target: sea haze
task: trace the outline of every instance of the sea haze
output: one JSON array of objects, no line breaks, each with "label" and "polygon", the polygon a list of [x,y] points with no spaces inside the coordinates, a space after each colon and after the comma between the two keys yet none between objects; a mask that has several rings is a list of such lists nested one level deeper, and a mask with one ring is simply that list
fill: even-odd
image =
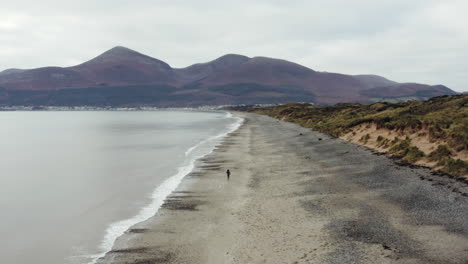
[{"label": "sea haze", "polygon": [[89,263],[110,249],[115,238],[131,225],[152,216],[164,198],[193,166],[194,160],[210,152],[221,137],[239,125],[240,120],[224,113],[181,111],[122,111],[94,112],[4,112],[0,114],[0,152],[2,173],[0,177],[0,235],[0,263],[46,263],[51,264],[74,263]]}]

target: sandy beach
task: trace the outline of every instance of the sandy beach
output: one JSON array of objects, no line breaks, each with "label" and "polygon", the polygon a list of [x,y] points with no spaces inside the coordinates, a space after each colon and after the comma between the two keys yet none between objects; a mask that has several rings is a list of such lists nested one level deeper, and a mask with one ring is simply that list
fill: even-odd
[{"label": "sandy beach", "polygon": [[[244,124],[236,131],[227,136],[222,144],[215,151],[198,162],[197,169],[187,176],[177,190],[170,195],[161,209],[150,219],[134,226],[115,242],[114,249],[97,263],[211,263],[331,263],[335,264],[356,263],[425,263],[468,264],[468,185],[455,179],[435,174],[428,169],[405,165],[366,148],[285,122],[254,114],[235,113],[245,118]],[[230,180],[226,179],[226,168],[232,172]]]}]

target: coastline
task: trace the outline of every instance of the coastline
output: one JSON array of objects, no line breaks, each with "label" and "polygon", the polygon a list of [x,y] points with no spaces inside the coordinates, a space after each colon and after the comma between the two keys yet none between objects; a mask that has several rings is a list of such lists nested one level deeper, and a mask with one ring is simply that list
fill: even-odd
[{"label": "coastline", "polygon": [[194,151],[207,144],[211,145],[210,147],[192,157],[179,167],[177,173],[168,178],[160,185],[155,188],[151,196],[152,200],[150,204],[140,209],[139,213],[131,218],[118,221],[110,224],[106,230],[104,238],[102,240],[101,245],[102,253],[94,255],[90,255],[91,260],[89,264],[99,263],[99,259],[102,258],[111,251],[117,239],[123,235],[133,226],[145,221],[152,217],[154,213],[160,210],[168,196],[172,194],[174,191],[181,183],[186,176],[193,172],[199,159],[200,159],[212,153],[217,145],[219,145],[221,140],[229,134],[237,130],[242,124],[244,120],[239,117],[233,117],[230,112],[226,112],[226,118],[233,118],[238,119],[226,127],[226,131],[203,140],[190,148],[185,153],[186,158]]},{"label": "coastline", "polygon": [[[117,239],[112,250],[96,263],[464,263],[468,258],[468,225],[465,220],[468,216],[468,186],[450,179],[439,179],[426,169],[401,166],[389,159],[358,146],[285,122],[262,116],[241,113],[245,120],[241,127],[228,135],[214,151],[197,162],[196,167],[167,198],[156,214],[147,220],[133,226]],[[231,180],[226,180],[225,169],[231,169]]]}]

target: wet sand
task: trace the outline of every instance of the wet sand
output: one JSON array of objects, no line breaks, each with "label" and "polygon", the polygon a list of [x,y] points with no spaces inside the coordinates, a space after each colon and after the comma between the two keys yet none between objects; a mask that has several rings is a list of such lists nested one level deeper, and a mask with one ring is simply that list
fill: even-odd
[{"label": "wet sand", "polygon": [[[113,250],[98,263],[214,263],[370,263],[457,263],[468,264],[468,187],[466,183],[432,173],[428,169],[406,166],[362,147],[291,124],[263,116],[239,113],[247,119],[242,127],[228,136],[214,152],[203,159],[196,170],[186,177],[180,186],[166,201],[163,207],[150,219],[133,227],[117,240]],[[231,169],[231,180],[226,179],[225,169]]]}]

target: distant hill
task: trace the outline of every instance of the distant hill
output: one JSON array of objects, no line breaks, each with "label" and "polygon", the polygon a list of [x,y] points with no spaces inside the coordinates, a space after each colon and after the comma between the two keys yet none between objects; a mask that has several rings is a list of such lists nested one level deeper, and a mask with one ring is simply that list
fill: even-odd
[{"label": "distant hill", "polygon": [[457,94],[443,85],[434,86],[412,83],[399,83],[374,75],[349,75],[316,71],[295,63],[283,60],[263,57],[250,58],[242,55],[228,54],[210,62],[195,64],[185,68],[173,68],[167,63],[124,47],[115,47],[88,61],[74,67],[47,67],[27,70],[19,69],[11,69],[0,72],[0,105],[58,105],[135,106],[139,105],[166,106],[190,106],[236,104],[286,103],[291,101],[310,102],[321,104],[332,104],[344,102],[364,102],[386,100],[400,101],[411,99],[424,99],[435,96]]}]

